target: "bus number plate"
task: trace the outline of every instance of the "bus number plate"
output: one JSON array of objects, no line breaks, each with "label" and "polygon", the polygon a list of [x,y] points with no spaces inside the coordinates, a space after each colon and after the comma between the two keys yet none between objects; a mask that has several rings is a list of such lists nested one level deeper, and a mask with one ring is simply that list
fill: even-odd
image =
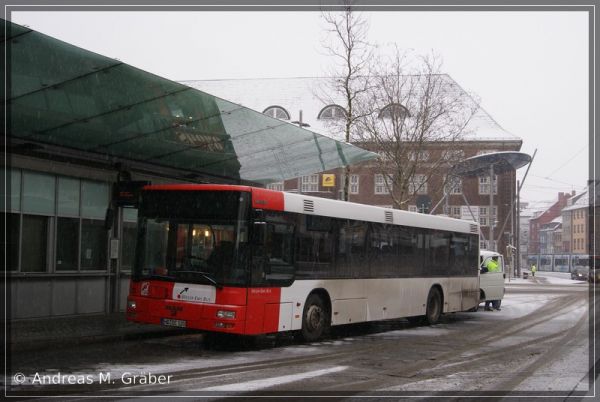
[{"label": "bus number plate", "polygon": [[167,326],[172,326],[185,328],[187,325],[186,321],[182,320],[172,319],[166,318],[162,318],[161,320],[161,324]]}]

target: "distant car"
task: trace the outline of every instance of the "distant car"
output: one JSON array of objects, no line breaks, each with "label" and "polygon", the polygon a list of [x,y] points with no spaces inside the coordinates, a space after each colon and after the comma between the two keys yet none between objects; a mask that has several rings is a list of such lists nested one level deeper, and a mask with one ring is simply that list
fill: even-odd
[{"label": "distant car", "polygon": [[571,273],[571,279],[576,280],[580,280],[587,281],[589,277],[589,268],[587,267],[575,267]]},{"label": "distant car", "polygon": [[592,273],[588,275],[589,279],[589,282],[593,282],[597,283],[600,282],[600,268],[599,268],[592,270]]}]

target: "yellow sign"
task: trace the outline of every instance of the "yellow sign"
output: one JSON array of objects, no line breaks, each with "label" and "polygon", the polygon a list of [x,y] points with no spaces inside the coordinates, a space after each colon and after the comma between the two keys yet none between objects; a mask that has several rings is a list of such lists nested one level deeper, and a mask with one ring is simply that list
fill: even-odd
[{"label": "yellow sign", "polygon": [[323,174],[322,177],[322,186],[325,187],[335,187],[335,174]]}]

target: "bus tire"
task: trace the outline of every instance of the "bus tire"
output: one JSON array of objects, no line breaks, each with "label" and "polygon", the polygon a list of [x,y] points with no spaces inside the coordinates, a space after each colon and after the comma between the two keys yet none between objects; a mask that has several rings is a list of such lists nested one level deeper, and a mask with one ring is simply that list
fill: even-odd
[{"label": "bus tire", "polygon": [[433,325],[437,323],[442,313],[442,297],[438,288],[432,287],[429,292],[427,299],[426,311],[425,320],[428,325]]},{"label": "bus tire", "polygon": [[312,342],[317,340],[323,336],[328,331],[330,324],[330,314],[322,297],[315,293],[312,293],[307,299],[304,308],[303,313],[301,334],[303,339],[308,342]]}]

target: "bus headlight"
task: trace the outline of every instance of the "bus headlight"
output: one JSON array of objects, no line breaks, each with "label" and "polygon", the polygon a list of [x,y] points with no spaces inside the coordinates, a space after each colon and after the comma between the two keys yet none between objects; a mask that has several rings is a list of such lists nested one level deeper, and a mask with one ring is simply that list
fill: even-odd
[{"label": "bus headlight", "polygon": [[218,310],[216,316],[219,318],[231,319],[235,319],[236,314],[235,311],[223,310]]},{"label": "bus headlight", "polygon": [[127,304],[127,308],[130,310],[135,310],[137,306],[136,301],[132,300],[128,300]]}]

